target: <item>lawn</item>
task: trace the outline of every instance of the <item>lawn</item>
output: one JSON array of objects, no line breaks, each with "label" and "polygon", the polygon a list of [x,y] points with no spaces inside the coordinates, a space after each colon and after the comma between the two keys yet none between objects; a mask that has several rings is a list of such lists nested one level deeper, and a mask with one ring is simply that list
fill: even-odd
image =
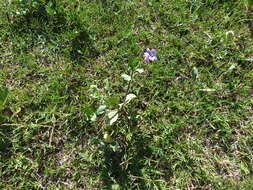
[{"label": "lawn", "polygon": [[[0,189],[91,190],[95,189],[114,190],[126,190],[131,189],[150,190],[251,190],[253,186],[253,14],[249,1],[235,0],[55,0],[0,0]],[[147,48],[156,50],[155,55],[147,54]]]}]

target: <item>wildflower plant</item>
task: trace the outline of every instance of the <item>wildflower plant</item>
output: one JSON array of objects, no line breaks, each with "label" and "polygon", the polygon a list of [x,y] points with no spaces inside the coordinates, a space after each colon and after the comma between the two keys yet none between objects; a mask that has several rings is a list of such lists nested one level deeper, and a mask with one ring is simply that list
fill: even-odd
[{"label": "wildflower plant", "polygon": [[[120,119],[121,113],[130,103],[131,101],[137,97],[135,94],[131,93],[130,92],[132,88],[132,85],[136,75],[144,73],[144,69],[142,68],[131,67],[130,75],[125,73],[121,74],[121,78],[127,83],[126,88],[126,90],[122,98],[120,98],[124,101],[117,101],[118,103],[114,105],[114,107],[109,109],[107,105],[106,106],[106,101],[108,98],[108,96],[112,96],[112,94],[108,95],[104,95],[107,93],[104,93],[108,87],[108,82],[107,80],[107,84],[103,89],[99,89],[96,85],[91,85],[90,88],[90,96],[95,99],[100,100],[99,102],[101,103],[98,107],[94,112],[87,106],[85,109],[86,114],[92,122],[96,122],[102,118],[104,124],[103,128],[104,134],[103,136],[105,141],[109,143],[113,142],[111,135],[114,133],[111,126],[115,125],[118,120]],[[158,59],[155,55],[156,51],[154,49],[150,50],[151,49],[147,48],[145,53],[144,54],[144,61],[155,61]],[[108,129],[112,130],[111,134],[109,134]]]}]

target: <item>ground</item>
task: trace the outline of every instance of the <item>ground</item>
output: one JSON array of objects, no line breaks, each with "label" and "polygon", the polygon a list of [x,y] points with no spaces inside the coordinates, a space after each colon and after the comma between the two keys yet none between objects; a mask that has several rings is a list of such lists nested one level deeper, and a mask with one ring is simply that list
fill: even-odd
[{"label": "ground", "polygon": [[[93,0],[74,1],[62,0],[16,0],[8,1],[0,0],[0,165],[0,189],[135,189],[178,189],[251,190],[253,185],[253,58],[253,14],[249,5],[240,0],[138,0]],[[146,48],[155,49],[158,60],[147,62],[142,59]]]}]

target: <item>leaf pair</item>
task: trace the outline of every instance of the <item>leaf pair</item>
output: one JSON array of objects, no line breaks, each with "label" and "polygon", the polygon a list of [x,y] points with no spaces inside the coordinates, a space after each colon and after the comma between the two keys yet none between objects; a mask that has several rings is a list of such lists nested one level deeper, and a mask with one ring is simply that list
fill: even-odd
[{"label": "leaf pair", "polygon": [[[132,77],[126,74],[122,74],[121,76],[124,80],[129,81],[133,80],[132,79]],[[136,72],[140,73],[140,74],[144,72],[144,69],[140,68],[139,68],[135,70]]]}]

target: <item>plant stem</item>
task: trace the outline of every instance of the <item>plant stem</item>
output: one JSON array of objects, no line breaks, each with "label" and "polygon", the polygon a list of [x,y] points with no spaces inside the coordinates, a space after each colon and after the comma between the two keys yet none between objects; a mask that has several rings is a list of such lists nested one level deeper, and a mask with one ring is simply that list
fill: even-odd
[{"label": "plant stem", "polygon": [[125,98],[128,94],[131,86],[131,83],[133,78],[133,74],[134,74],[133,70],[131,70],[131,74],[130,75],[131,79],[128,83],[127,89],[126,91]]}]

